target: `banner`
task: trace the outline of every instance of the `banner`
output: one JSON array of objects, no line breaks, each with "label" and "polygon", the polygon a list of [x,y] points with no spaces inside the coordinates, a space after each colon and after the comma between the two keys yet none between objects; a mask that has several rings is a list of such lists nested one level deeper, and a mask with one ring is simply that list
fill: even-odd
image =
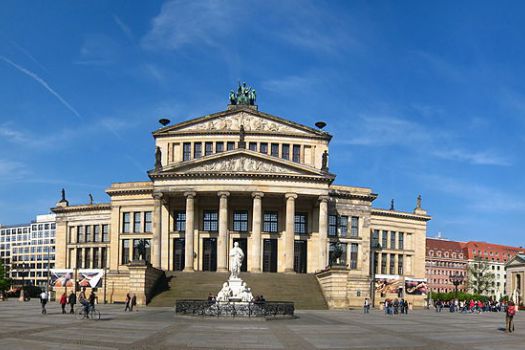
[{"label": "banner", "polygon": [[399,275],[375,275],[375,290],[382,295],[389,293],[393,293],[397,294],[399,288],[402,285],[401,280]]},{"label": "banner", "polygon": [[413,278],[405,278],[405,293],[411,295],[426,295],[427,293],[427,282],[426,278],[415,279]]},{"label": "banner", "polygon": [[51,282],[51,286],[58,287],[74,287],[74,281],[73,277],[74,273],[72,269],[51,269],[50,271],[51,275],[50,278]]},{"label": "banner", "polygon": [[102,278],[104,274],[104,270],[100,269],[79,269],[77,273],[78,273],[78,283],[80,287],[98,288],[102,286]]}]

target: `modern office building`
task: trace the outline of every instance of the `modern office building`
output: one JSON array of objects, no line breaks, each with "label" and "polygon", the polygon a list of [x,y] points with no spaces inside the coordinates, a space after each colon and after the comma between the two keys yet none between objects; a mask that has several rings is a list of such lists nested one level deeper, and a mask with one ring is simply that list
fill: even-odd
[{"label": "modern office building", "polygon": [[14,285],[32,285],[43,287],[47,286],[48,274],[48,270],[54,268],[55,234],[56,225],[55,218],[55,214],[48,214],[44,215],[37,215],[36,219],[29,224],[10,226],[2,226],[0,229],[0,257],[3,259]]}]

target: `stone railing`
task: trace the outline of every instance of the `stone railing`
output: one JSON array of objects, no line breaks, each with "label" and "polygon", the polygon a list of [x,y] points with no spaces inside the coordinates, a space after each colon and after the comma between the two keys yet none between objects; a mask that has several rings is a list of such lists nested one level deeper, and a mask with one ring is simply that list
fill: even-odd
[{"label": "stone railing", "polygon": [[183,315],[217,317],[254,317],[277,318],[294,318],[294,302],[211,302],[204,300],[176,300],[175,313]]}]

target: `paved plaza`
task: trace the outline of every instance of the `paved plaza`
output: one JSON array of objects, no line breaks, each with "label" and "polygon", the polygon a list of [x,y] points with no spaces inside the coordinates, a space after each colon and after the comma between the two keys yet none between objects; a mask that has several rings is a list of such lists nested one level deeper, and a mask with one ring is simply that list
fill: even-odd
[{"label": "paved plaza", "polygon": [[525,313],[516,315],[516,333],[507,334],[503,331],[504,313],[462,314],[445,312],[439,313],[429,310],[418,310],[406,315],[388,316],[379,311],[373,311],[367,316],[356,310],[346,311],[297,311],[297,319],[264,321],[260,320],[205,319],[175,316],[172,308],[139,308],[139,312],[123,313],[123,305],[98,305],[103,318],[99,321],[77,320],[71,315],[62,315],[57,304],[48,305],[48,315],[40,315],[40,307],[37,300],[25,303],[10,300],[0,303],[0,349],[184,349],[349,349],[358,348],[377,349],[381,348],[402,349],[523,349],[525,345]]}]

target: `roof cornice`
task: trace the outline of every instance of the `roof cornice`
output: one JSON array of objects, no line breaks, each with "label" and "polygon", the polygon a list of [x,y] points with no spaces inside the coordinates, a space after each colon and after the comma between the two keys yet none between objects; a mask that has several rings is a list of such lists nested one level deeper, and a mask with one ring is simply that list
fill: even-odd
[{"label": "roof cornice", "polygon": [[372,211],[372,215],[376,215],[381,216],[398,218],[415,220],[418,221],[423,221],[427,222],[427,221],[431,220],[431,216],[427,215],[423,215],[403,212],[396,211],[390,210],[373,208]]},{"label": "roof cornice", "polygon": [[51,211],[58,214],[76,212],[86,212],[93,211],[110,210],[111,208],[111,204],[109,203],[101,203],[97,204],[80,205],[70,206],[63,206],[51,208]]}]

